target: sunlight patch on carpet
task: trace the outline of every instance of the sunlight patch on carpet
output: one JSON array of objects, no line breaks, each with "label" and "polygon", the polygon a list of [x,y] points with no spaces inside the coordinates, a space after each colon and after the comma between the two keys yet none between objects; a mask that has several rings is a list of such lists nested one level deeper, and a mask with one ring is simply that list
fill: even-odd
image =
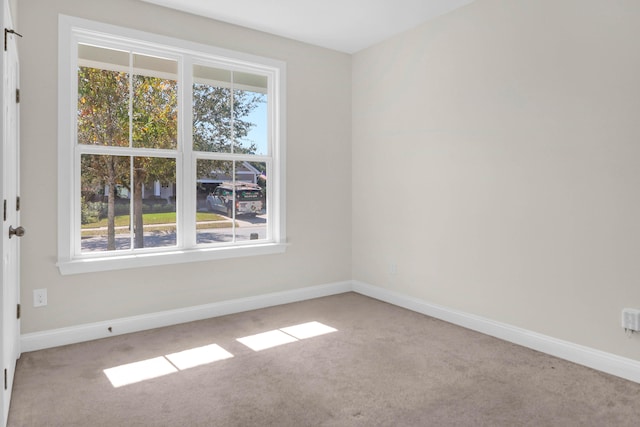
[{"label": "sunlight patch on carpet", "polygon": [[255,351],[259,351],[289,343],[295,342],[300,340],[314,337],[337,331],[336,329],[318,322],[314,321],[270,331],[236,339],[241,343]]},{"label": "sunlight patch on carpet", "polygon": [[165,356],[170,362],[180,370],[183,370],[234,357],[233,355],[215,343],[210,345],[204,346],[175,353]]},{"label": "sunlight patch on carpet", "polygon": [[162,356],[106,369],[103,371],[115,389],[116,388],[167,375],[191,368],[235,357],[217,344],[212,344]]},{"label": "sunlight patch on carpet", "polygon": [[316,321],[312,321],[314,322],[310,322],[298,325],[282,328],[280,330],[300,340],[314,337],[338,331],[336,329]]},{"label": "sunlight patch on carpet", "polygon": [[115,388],[170,374],[178,371],[168,360],[163,357],[154,358],[127,364],[103,370],[105,374]]},{"label": "sunlight patch on carpet", "polygon": [[237,341],[241,343],[255,351],[259,351],[270,348],[297,341],[297,339],[279,330],[275,330],[237,339]]},{"label": "sunlight patch on carpet", "polygon": [[[217,344],[211,344],[162,356],[109,368],[103,371],[115,389],[116,388],[171,374],[188,369],[232,358],[235,356]],[[256,352],[282,345],[292,343],[338,331],[337,329],[316,321],[313,321],[235,339]]]}]

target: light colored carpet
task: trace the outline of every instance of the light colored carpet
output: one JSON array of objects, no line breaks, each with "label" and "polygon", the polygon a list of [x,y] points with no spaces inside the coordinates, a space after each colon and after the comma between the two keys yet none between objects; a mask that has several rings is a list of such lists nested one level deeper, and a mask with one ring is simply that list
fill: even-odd
[{"label": "light colored carpet", "polygon": [[[340,295],[52,349],[23,354],[18,364],[8,426],[506,426],[640,426],[640,384],[620,379],[353,293]],[[171,359],[176,372],[115,388],[103,370],[145,360],[166,362]],[[300,331],[273,332],[274,337],[289,337],[292,342],[256,352],[236,339],[310,322],[318,322],[337,331],[294,341]],[[203,347],[208,355],[226,354],[226,359],[182,370],[174,353],[214,344],[220,347]]]}]

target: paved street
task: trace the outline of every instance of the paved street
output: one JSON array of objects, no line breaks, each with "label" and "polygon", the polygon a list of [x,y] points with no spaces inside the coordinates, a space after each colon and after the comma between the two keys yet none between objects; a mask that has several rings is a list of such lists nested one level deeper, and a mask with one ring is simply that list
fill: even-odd
[{"label": "paved street", "polygon": [[[237,241],[248,240],[252,238],[262,239],[266,238],[266,219],[263,215],[259,215],[254,218],[236,218],[237,225],[235,232]],[[230,227],[228,228],[214,228],[197,230],[197,243],[201,244],[221,242],[232,242],[234,229]],[[144,246],[148,248],[172,246],[176,245],[176,234],[172,231],[150,231],[144,233]],[[106,236],[94,236],[96,237],[83,238],[81,242],[81,248],[83,252],[106,251]],[[116,234],[116,250],[123,250],[131,248],[131,238],[129,234]]]}]

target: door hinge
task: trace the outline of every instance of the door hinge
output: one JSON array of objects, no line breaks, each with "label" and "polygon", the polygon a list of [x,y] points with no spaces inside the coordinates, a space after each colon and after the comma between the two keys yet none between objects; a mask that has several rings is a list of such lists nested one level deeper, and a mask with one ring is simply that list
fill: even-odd
[{"label": "door hinge", "polygon": [[7,219],[7,201],[5,198],[4,203],[4,221],[8,220]]},{"label": "door hinge", "polygon": [[7,51],[7,38],[8,34],[15,34],[16,36],[23,37],[22,35],[16,32],[12,29],[9,29],[5,28],[4,31],[4,51]]},{"label": "door hinge", "polygon": [[16,89],[16,103],[20,103],[20,89]]},{"label": "door hinge", "polygon": [[21,305],[19,304],[17,304],[17,319],[20,319],[21,317]]},{"label": "door hinge", "polygon": [[6,368],[4,370],[4,389],[7,390],[8,388],[8,372]]},{"label": "door hinge", "polygon": [[20,211],[20,196],[17,196],[16,199],[16,211]]}]

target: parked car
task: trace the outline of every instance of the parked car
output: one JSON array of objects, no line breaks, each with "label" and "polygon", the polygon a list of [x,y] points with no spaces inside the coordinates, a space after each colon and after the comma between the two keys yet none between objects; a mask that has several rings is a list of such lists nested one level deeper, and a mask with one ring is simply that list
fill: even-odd
[{"label": "parked car", "polygon": [[[232,217],[234,204],[235,206],[235,216],[246,215],[254,215],[261,213],[264,207],[264,195],[260,186],[252,183],[240,182],[233,183],[226,182],[221,184],[211,193],[207,197],[206,201],[208,210],[213,211],[221,212],[229,217]],[[235,204],[233,199],[235,189]]]}]

